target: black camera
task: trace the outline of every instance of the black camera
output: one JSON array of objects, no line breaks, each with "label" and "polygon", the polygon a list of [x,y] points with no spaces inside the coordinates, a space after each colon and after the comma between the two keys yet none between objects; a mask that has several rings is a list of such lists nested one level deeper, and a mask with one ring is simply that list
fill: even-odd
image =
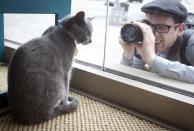
[{"label": "black camera", "polygon": [[[125,25],[121,28],[120,35],[122,40],[127,43],[135,43],[139,44],[143,42],[143,34],[140,28],[136,25],[132,23],[130,23]],[[140,21],[143,23],[147,23],[145,24],[151,25],[149,21],[144,19],[145,20]]]}]

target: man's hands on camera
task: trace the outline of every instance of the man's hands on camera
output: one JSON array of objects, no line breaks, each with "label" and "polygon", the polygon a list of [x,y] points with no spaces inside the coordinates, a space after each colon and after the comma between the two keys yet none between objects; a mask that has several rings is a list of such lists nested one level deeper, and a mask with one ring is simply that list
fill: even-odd
[{"label": "man's hands on camera", "polygon": [[125,59],[130,60],[131,60],[134,54],[135,46],[135,44],[130,43],[126,43],[121,39],[120,38],[119,42],[121,46],[123,49],[123,55]]},{"label": "man's hands on camera", "polygon": [[138,55],[141,55],[142,60],[151,67],[152,67],[154,61],[156,57],[155,48],[155,37],[152,30],[150,26],[144,23],[137,22],[133,23],[136,24],[141,30],[143,34],[143,43],[141,44],[130,43],[126,43],[121,40],[119,42],[121,45],[123,49],[124,50],[123,55],[126,59],[130,60],[134,54],[134,49],[136,48],[138,53],[140,54]]},{"label": "man's hands on camera", "polygon": [[136,47],[141,56],[145,63],[149,65],[151,68],[156,57],[155,48],[155,37],[153,33],[152,28],[148,25],[144,23],[140,23],[138,22],[136,23],[135,23],[141,30],[143,34],[143,44],[141,45],[136,45]]}]

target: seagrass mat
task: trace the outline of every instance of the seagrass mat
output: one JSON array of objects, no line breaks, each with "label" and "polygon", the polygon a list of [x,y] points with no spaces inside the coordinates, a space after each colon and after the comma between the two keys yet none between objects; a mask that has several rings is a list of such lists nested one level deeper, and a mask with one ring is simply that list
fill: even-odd
[{"label": "seagrass mat", "polygon": [[[139,118],[135,116],[119,110],[110,106],[89,98],[87,97],[74,92],[70,92],[71,94],[77,96],[80,100],[80,105],[76,111],[72,113],[59,116],[53,119],[46,122],[40,124],[27,126],[28,125],[22,125],[13,121],[11,116],[10,114],[4,115],[0,117],[0,131],[166,131],[168,130],[155,124]],[[0,91],[4,90],[5,92],[7,85],[6,79],[7,77],[7,67],[3,66],[0,66]]]}]

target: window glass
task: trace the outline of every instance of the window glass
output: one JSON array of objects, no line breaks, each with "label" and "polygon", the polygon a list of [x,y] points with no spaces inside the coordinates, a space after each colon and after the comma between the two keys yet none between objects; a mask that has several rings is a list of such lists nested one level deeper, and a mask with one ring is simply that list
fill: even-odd
[{"label": "window glass", "polygon": [[[121,38],[121,28],[122,28],[124,24],[145,19],[146,19],[145,13],[141,12],[141,6],[153,0],[145,0],[141,2],[140,0],[130,0],[128,1],[116,0],[112,3],[116,3],[114,5],[109,8],[108,23],[107,29],[106,48],[106,53],[105,70],[113,73],[127,77],[131,79],[139,81],[166,89],[174,91],[183,94],[194,97],[194,92],[193,85],[186,82],[184,83],[178,80],[176,80],[170,79],[166,77],[162,77],[157,73],[150,73],[150,71],[146,69],[147,66],[145,65],[145,69],[143,64],[142,62],[143,67],[137,67],[135,62],[133,66],[129,64],[131,62],[125,58],[123,58],[123,49],[119,41]],[[186,7],[190,7],[189,2],[190,4],[193,2],[181,0]],[[185,84],[184,88],[179,86],[181,84]],[[144,68],[141,70],[136,68]],[[135,59],[139,57],[137,55]]]},{"label": "window glass", "polygon": [[[85,0],[83,3],[83,0],[72,0],[72,14],[75,14],[77,11],[84,10],[87,16],[95,17],[92,23],[94,31],[93,34],[93,41],[91,45],[85,46],[79,46],[79,52],[75,59],[90,63],[100,65],[102,65],[103,69],[106,71],[132,79],[163,88],[165,89],[172,90],[178,93],[185,94],[190,96],[194,95],[194,90],[191,84],[181,82],[163,77],[163,80],[159,75],[155,73],[151,73],[144,70],[133,68],[129,65],[124,64],[120,64],[123,53],[123,49],[119,43],[121,27],[126,23],[141,20],[146,18],[145,14],[141,10],[142,5],[143,5],[151,1],[151,0],[119,0]],[[184,89],[180,88],[179,84],[185,84]],[[103,56],[105,52],[105,57]]]},{"label": "window glass", "polygon": [[4,37],[6,42],[13,42],[16,44],[22,44],[28,41],[33,38],[41,36],[42,34],[49,26],[54,25],[55,25],[55,14],[29,14],[11,13],[4,13]]},{"label": "window glass", "polygon": [[78,45],[78,54],[76,57],[77,60],[79,60],[95,65],[102,66],[103,62],[104,52],[105,36],[106,24],[106,16],[107,6],[105,6],[105,1],[103,0],[72,0],[71,14],[73,15],[77,13],[79,11],[84,11],[86,15],[86,17],[94,17],[94,19],[92,21],[93,28],[92,39],[92,43],[88,45]]},{"label": "window glass", "polygon": [[[103,70],[123,76],[132,79],[163,88],[172,90],[181,93],[185,93],[192,96],[194,92],[194,88],[192,88],[192,85],[185,83],[184,89],[178,85],[182,84],[181,82],[172,80],[169,82],[167,78],[161,80],[158,74],[153,74],[149,72],[140,70],[135,68],[131,68],[129,65],[125,65],[120,63],[123,53],[123,49],[119,43],[121,27],[126,23],[143,19],[145,18],[145,14],[141,12],[141,6],[151,0],[113,0],[71,0],[71,14],[74,15],[79,11],[84,11],[87,17],[95,17],[92,21],[93,29],[92,43],[88,45],[78,45],[78,53],[76,57],[77,62],[81,62],[85,64],[97,65],[97,67],[101,66]],[[55,24],[55,14],[12,14],[8,13],[4,15],[4,35],[6,43],[9,42],[16,44],[21,44],[35,37],[39,37],[48,27]],[[190,6],[190,2],[185,0],[185,3],[189,3]]]},{"label": "window glass", "polygon": [[143,13],[140,10],[142,3],[137,1],[131,2],[119,0],[115,1],[113,1],[114,5],[109,7],[108,25],[107,30],[107,37],[106,41],[107,45],[106,54],[106,66],[120,63],[120,61],[123,51],[121,45],[119,44],[120,34],[121,27],[122,27],[124,23],[131,22],[143,19],[145,17]]}]

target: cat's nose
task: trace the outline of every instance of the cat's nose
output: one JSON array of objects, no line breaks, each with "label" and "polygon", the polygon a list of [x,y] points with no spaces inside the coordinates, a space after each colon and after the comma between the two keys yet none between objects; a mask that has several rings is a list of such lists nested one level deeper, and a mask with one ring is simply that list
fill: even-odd
[{"label": "cat's nose", "polygon": [[90,43],[93,41],[90,39],[89,42]]}]

